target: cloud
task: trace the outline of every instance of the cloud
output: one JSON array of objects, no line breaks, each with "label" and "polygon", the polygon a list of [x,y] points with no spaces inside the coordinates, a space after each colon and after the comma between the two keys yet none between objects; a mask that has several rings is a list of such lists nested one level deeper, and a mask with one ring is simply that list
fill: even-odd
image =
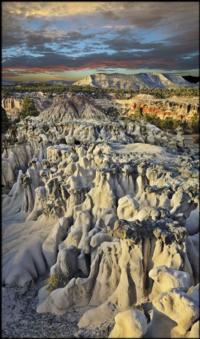
[{"label": "cloud", "polygon": [[41,2],[3,2],[3,10],[13,15],[18,16],[29,18],[34,17],[57,17],[70,16],[77,15],[92,14],[98,11],[101,6],[107,6],[107,3],[89,2],[62,2],[56,1],[52,2],[46,1]]},{"label": "cloud", "polygon": [[198,18],[199,6],[198,2],[191,1],[185,2],[163,2],[159,1],[153,2],[150,1],[146,2],[138,1],[133,2],[126,2],[120,3],[120,9],[118,10],[115,4],[111,9],[104,8],[101,13],[106,17],[117,21],[125,17],[127,22],[131,25],[140,27],[141,28],[151,28],[163,24],[169,25],[169,23],[173,26],[169,26],[168,29],[174,29],[180,21],[183,29],[184,29],[184,24],[187,30],[188,25],[198,24]]},{"label": "cloud", "polygon": [[186,25],[194,23],[194,21],[198,22],[198,18],[199,6],[198,2],[193,1],[183,2],[164,2],[160,1],[152,2],[144,2],[140,1],[130,2],[125,1],[121,2],[63,2],[55,1],[51,2],[47,1],[39,2],[15,2],[3,2],[2,8],[3,8],[4,17],[11,16],[16,18],[24,18],[28,19],[35,18],[42,18],[44,19],[75,16],[94,15],[100,15],[111,21],[117,21],[125,18],[128,23],[132,25],[144,28],[151,28],[161,23],[171,23],[175,27],[177,22],[181,21],[184,29],[184,24]]},{"label": "cloud", "polygon": [[[16,46],[20,47],[25,45],[27,48],[36,50],[41,53],[52,51],[50,44],[55,44],[55,43],[59,44],[63,46],[72,47],[72,44],[89,39],[94,38],[96,34],[83,34],[77,31],[66,32],[57,30],[41,29],[37,31],[32,31],[27,29],[22,31],[22,28],[17,25],[11,29],[7,30],[3,30],[2,38],[3,42],[3,48],[10,48]],[[45,48],[45,44],[49,44],[49,46]]]},{"label": "cloud", "polygon": [[56,69],[59,73],[63,71],[100,68],[125,68],[138,69],[142,68],[149,69],[177,70],[198,68],[199,33],[198,16],[198,2],[144,2],[140,1],[130,2],[47,2],[7,2],[3,1],[2,27],[3,49],[3,64],[7,75],[13,72],[52,72]]},{"label": "cloud", "polygon": [[124,38],[116,37],[116,38],[109,41],[107,41],[107,45],[112,49],[116,51],[122,51],[132,49],[146,50],[150,49],[159,48],[163,46],[163,43],[143,43],[137,40],[138,39],[130,38],[132,39]]},{"label": "cloud", "polygon": [[26,57],[22,56],[9,58],[4,64],[4,68],[13,68],[13,64],[20,68],[27,67],[31,68],[40,67],[44,68],[48,67],[58,69],[60,68],[68,70],[73,70],[82,68],[113,67],[135,68],[139,67],[144,68],[162,67],[167,70],[171,69],[190,69],[191,67],[198,66],[198,59],[195,55],[189,54],[187,59],[181,58],[181,52],[172,49],[170,56],[169,55],[169,49],[164,48],[161,50],[156,49],[145,53],[141,51],[135,53],[125,52],[121,52],[110,55],[106,53],[91,54],[75,58],[73,58],[53,52],[48,53],[48,57],[44,56],[38,57]]}]

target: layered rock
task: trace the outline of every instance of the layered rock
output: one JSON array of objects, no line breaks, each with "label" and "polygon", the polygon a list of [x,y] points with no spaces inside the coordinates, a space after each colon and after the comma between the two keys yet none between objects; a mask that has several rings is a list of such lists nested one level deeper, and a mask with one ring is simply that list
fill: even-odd
[{"label": "layered rock", "polygon": [[139,90],[143,88],[153,88],[157,87],[162,88],[187,87],[193,87],[194,85],[185,80],[182,76],[178,75],[170,74],[164,74],[142,73],[132,75],[118,74],[112,74],[96,73],[98,74],[93,74],[74,83],[74,85],[81,86],[88,86],[102,88],[110,88]]},{"label": "layered rock", "polygon": [[128,109],[128,116],[134,115],[135,112],[140,111],[144,114],[155,115],[161,119],[165,119],[168,117],[179,120],[183,120],[189,121],[194,115],[198,115],[200,111],[199,110],[199,103],[198,98],[188,98],[178,97],[174,97],[167,99],[157,99],[153,97],[145,95],[138,95],[133,99],[129,101],[129,105],[126,104],[126,109]]},{"label": "layered rock", "polygon": [[93,119],[105,121],[107,120],[107,118],[100,108],[98,108],[93,100],[88,98],[83,95],[65,95],[54,98],[51,106],[42,112],[41,118],[44,120],[54,121],[57,120],[64,122],[71,120],[82,119]]}]

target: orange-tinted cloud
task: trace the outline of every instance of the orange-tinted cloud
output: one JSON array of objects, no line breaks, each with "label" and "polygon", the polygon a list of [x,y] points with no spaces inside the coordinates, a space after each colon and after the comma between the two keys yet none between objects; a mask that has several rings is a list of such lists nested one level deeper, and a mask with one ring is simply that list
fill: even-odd
[{"label": "orange-tinted cloud", "polygon": [[[54,66],[42,67],[31,67],[27,66],[19,67],[15,66],[11,67],[3,67],[3,73],[6,72],[10,72],[10,73],[14,72],[39,73],[46,73],[55,72],[70,71],[83,70],[92,68],[109,67],[113,66],[117,67],[128,68],[140,66],[144,66],[146,62],[146,61],[140,58],[141,59],[135,60],[114,60],[116,59],[108,60],[104,59],[100,60],[85,62],[85,65],[81,66],[74,67],[70,67],[63,65]],[[171,65],[174,63],[168,59],[160,59],[162,60],[157,60],[164,65]],[[155,64],[155,60],[149,58],[148,63],[149,65],[154,64]]]},{"label": "orange-tinted cloud", "polygon": [[103,8],[112,9],[112,5],[117,5],[117,3],[110,4],[105,2],[66,2],[68,1],[62,2],[57,1],[51,2],[47,1],[39,2],[33,2],[3,2],[3,9],[9,13],[13,15],[27,17],[59,17],[75,15],[93,14],[93,13],[97,12]]}]

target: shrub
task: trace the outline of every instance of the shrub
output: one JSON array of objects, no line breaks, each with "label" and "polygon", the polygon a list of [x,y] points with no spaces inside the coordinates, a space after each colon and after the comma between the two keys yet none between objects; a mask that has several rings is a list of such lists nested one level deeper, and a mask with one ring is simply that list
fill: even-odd
[{"label": "shrub", "polygon": [[53,291],[54,289],[58,288],[59,284],[59,276],[55,274],[54,274],[50,276],[49,277],[47,283],[48,281],[48,289],[49,291]]},{"label": "shrub", "polygon": [[145,114],[145,120],[150,123],[155,125],[156,126],[164,130],[169,130],[173,131],[174,130],[179,126],[180,126],[185,129],[187,128],[187,123],[186,121],[182,121],[168,117],[164,119],[159,118],[159,117],[154,114]]},{"label": "shrub", "polygon": [[11,124],[11,122],[7,115],[6,111],[2,108],[1,110],[1,114],[2,128],[2,133],[5,133],[7,131]]},{"label": "shrub", "polygon": [[172,118],[168,117],[167,118],[162,120],[161,123],[161,128],[165,129],[169,129],[170,130],[174,128],[174,120]]},{"label": "shrub", "polygon": [[199,116],[198,114],[194,114],[188,124],[189,124],[189,128],[191,129],[193,133],[198,133],[199,131]]},{"label": "shrub", "polygon": [[197,144],[199,144],[200,140],[200,138],[199,134],[193,137],[193,142]]},{"label": "shrub", "polygon": [[144,117],[144,115],[142,111],[142,108],[141,107],[137,107],[134,113],[134,117],[137,119],[140,119]]},{"label": "shrub", "polygon": [[154,114],[145,114],[145,120],[150,123],[154,124],[159,127],[160,127],[160,123],[161,119],[157,116]]},{"label": "shrub", "polygon": [[66,277],[61,273],[57,274],[54,274],[50,276],[49,277],[47,281],[48,285],[47,289],[51,292],[52,291],[58,288],[63,287],[67,284],[68,281]]},{"label": "shrub", "polygon": [[28,97],[25,97],[23,104],[22,110],[20,114],[20,117],[24,118],[28,116],[37,116],[39,113],[36,108],[34,103],[32,99]]}]

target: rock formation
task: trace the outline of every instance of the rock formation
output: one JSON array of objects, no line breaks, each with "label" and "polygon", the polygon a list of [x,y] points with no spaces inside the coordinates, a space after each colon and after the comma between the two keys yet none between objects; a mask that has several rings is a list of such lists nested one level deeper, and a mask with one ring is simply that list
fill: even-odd
[{"label": "rock formation", "polygon": [[[11,119],[15,119],[19,118],[23,107],[24,97],[28,94],[20,93],[19,94],[9,97],[3,97],[1,103],[2,106],[5,110],[8,115]],[[33,92],[28,95],[29,96],[33,99],[33,100],[37,110],[40,112],[52,105],[52,99],[47,97],[41,92]]]},{"label": "rock formation", "polygon": [[8,116],[14,118],[18,118],[20,112],[21,112],[23,105],[23,100],[22,98],[10,97],[5,97],[7,98],[2,98],[1,105],[5,110],[7,112]]},{"label": "rock formation", "polygon": [[196,86],[183,78],[182,76],[173,74],[165,74],[157,73],[159,74],[149,73],[141,73],[132,75],[118,74],[112,74],[96,73],[98,74],[93,74],[86,77],[74,83],[75,85],[80,86],[87,86],[103,88],[111,88],[126,89],[139,90],[143,88],[153,88],[157,87],[162,88],[189,87]]},{"label": "rock formation", "polygon": [[43,110],[41,118],[45,120],[49,119],[53,121],[59,120],[61,122],[66,122],[70,120],[82,119],[86,119],[88,120],[93,119],[107,121],[107,117],[102,113],[101,109],[98,108],[93,100],[85,97],[85,96],[80,94],[78,95],[63,95],[59,97],[54,98],[51,106],[45,110]]},{"label": "rock formation", "polygon": [[132,122],[122,119],[114,122],[89,101],[82,97],[63,97],[56,98],[50,107],[42,111],[38,118],[30,118],[18,124],[18,143],[4,149],[2,171],[4,188],[8,189],[2,197],[3,211],[3,284],[10,286],[25,286],[48,273],[48,279],[40,291],[37,312],[45,313],[62,314],[74,307],[84,310],[78,324],[79,328],[94,328],[109,320],[115,320],[115,324],[110,334],[110,338],[121,337],[156,337],[164,335],[170,337],[196,337],[198,330],[198,287],[199,279],[198,260],[199,232],[197,221],[199,204],[198,197],[198,157],[196,153],[179,147],[180,141],[149,124]]},{"label": "rock formation", "polygon": [[194,115],[198,115],[200,111],[199,108],[199,103],[198,98],[194,98],[174,97],[176,96],[166,99],[157,99],[152,96],[142,95],[137,95],[133,99],[128,101],[128,104],[126,104],[126,109],[128,109],[128,116],[133,115],[139,109],[145,114],[155,115],[162,119],[164,119],[168,117],[173,118],[179,120],[183,119],[187,121],[191,119]]}]

